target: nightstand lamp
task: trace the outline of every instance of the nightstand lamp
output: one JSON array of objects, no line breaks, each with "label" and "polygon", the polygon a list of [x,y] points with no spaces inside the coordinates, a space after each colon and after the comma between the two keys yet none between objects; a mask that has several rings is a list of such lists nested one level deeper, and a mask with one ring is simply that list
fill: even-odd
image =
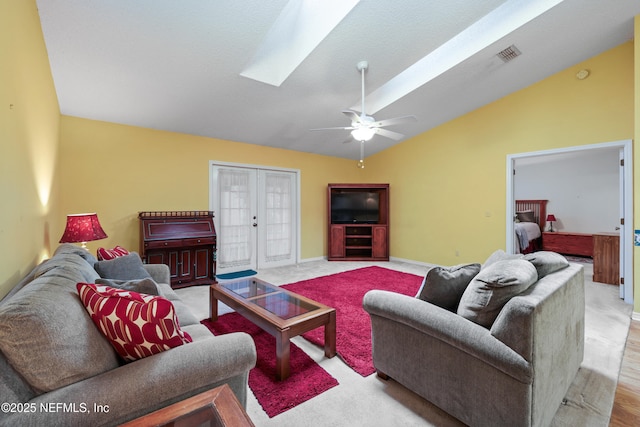
[{"label": "nightstand lamp", "polygon": [[59,243],[81,243],[81,247],[87,250],[86,242],[98,240],[106,238],[107,236],[100,224],[96,213],[85,213],[83,214],[71,214],[67,215],[67,221],[65,230]]},{"label": "nightstand lamp", "polygon": [[556,221],[554,214],[548,214],[546,220],[548,222],[550,222],[550,226],[549,231],[552,232],[554,231],[553,226],[553,222]]}]

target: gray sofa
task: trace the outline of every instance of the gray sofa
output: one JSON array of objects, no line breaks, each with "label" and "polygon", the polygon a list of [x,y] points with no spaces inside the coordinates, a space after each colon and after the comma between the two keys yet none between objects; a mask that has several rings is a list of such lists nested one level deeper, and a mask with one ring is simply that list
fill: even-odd
[{"label": "gray sofa", "polygon": [[229,384],[241,403],[246,406],[248,372],[256,363],[255,345],[249,334],[237,333],[214,337],[189,311],[169,285],[169,271],[166,265],[143,265],[157,284],[159,293],[173,302],[181,329],[191,336],[192,342],[125,364],[92,321],[77,294],[76,283],[93,283],[100,278],[94,266],[96,259],[86,251],[76,246],[65,244],[59,247],[51,259],[40,264],[0,302],[0,400],[4,405],[0,414],[0,426],[102,426],[117,425],[225,383]]},{"label": "gray sofa", "polygon": [[550,424],[581,364],[584,352],[584,274],[582,265],[568,263],[564,268],[543,276],[525,290],[507,301],[488,328],[459,315],[460,308],[449,310],[418,298],[378,290],[367,293],[363,301],[364,309],[370,314],[372,329],[373,360],[379,376],[385,380],[390,377],[468,425],[475,426],[546,426]]}]

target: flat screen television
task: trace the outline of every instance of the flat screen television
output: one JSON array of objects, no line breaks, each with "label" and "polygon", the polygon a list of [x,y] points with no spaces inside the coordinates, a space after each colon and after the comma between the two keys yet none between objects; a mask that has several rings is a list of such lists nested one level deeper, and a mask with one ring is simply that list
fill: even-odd
[{"label": "flat screen television", "polygon": [[346,191],[342,192],[331,192],[331,222],[334,224],[346,224],[350,223],[359,224],[374,224],[379,222],[379,193],[366,191]]}]

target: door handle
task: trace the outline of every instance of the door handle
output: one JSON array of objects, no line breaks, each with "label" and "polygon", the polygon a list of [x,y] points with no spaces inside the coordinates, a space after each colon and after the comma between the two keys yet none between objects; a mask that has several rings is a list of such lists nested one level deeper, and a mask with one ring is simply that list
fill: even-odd
[{"label": "door handle", "polygon": [[253,222],[252,226],[255,227],[257,227],[258,223],[257,225],[257,218],[255,215],[253,218]]}]

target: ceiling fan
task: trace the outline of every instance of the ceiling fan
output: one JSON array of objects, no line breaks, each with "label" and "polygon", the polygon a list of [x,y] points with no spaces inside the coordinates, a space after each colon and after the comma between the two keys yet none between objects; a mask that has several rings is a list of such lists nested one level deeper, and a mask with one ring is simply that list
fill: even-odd
[{"label": "ceiling fan", "polygon": [[[403,138],[403,134],[385,129],[383,127],[418,121],[414,115],[403,116],[379,121],[377,121],[371,116],[366,115],[365,108],[365,87],[364,74],[368,67],[368,61],[361,61],[357,63],[357,69],[361,72],[362,106],[360,114],[353,110],[344,110],[341,112],[351,119],[351,126],[343,127],[335,127],[311,129],[312,131],[329,130],[351,130],[351,134],[354,139],[361,142],[361,156],[358,166],[364,168],[363,157],[364,159],[364,142],[371,140],[373,136],[377,134],[397,141]],[[352,141],[350,139],[344,142]]]},{"label": "ceiling fan", "polygon": [[368,141],[376,134],[395,140],[399,140],[403,138],[403,134],[384,129],[384,127],[394,125],[411,122],[415,122],[417,120],[415,116],[411,115],[377,121],[371,116],[366,115],[365,108],[365,87],[364,74],[368,67],[368,61],[359,61],[356,68],[361,72],[362,90],[362,106],[360,114],[353,110],[344,110],[341,112],[351,119],[351,126],[345,127],[335,127],[312,129],[313,131],[322,130],[351,130],[351,133],[355,140],[360,141]]}]

